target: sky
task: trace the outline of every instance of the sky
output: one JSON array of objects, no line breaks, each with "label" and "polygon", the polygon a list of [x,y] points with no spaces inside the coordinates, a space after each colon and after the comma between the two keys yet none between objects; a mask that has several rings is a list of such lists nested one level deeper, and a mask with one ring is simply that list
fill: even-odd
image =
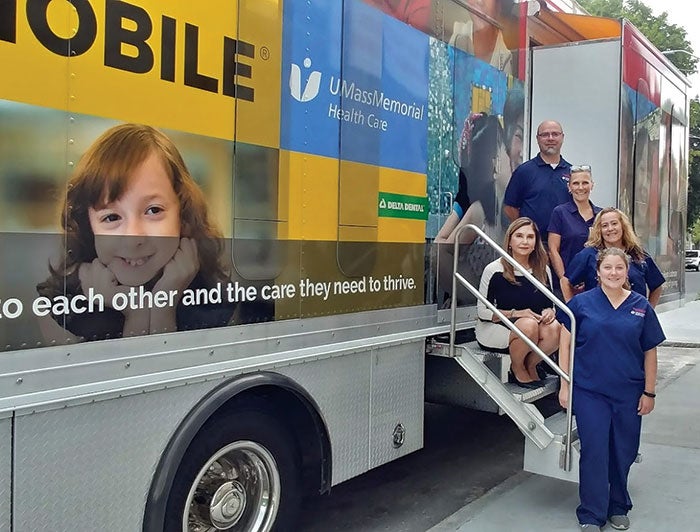
[{"label": "sky", "polygon": [[[668,19],[670,23],[683,27],[686,31],[688,40],[693,48],[695,54],[700,57],[700,23],[698,23],[696,2],[693,0],[640,0],[645,4],[651,8],[655,15],[659,15],[665,11],[668,13]],[[690,97],[695,97],[700,94],[700,74],[696,73],[688,79],[693,84],[688,93]],[[697,66],[700,70],[700,61]]]}]

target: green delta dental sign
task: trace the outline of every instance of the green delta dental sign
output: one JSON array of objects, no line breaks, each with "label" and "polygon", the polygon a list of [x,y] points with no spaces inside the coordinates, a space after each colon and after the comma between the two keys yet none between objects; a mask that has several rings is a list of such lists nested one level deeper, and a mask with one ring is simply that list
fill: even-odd
[{"label": "green delta dental sign", "polygon": [[401,218],[423,220],[428,220],[429,206],[427,197],[416,196],[379,192],[378,201],[378,217],[384,217]]}]

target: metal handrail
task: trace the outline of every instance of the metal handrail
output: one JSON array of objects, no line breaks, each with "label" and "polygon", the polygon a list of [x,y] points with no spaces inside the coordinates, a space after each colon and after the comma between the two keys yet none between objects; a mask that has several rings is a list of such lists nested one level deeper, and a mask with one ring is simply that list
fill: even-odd
[{"label": "metal handrail", "polygon": [[[571,457],[573,422],[572,413],[573,391],[573,377],[576,324],[575,317],[569,308],[556,297],[551,291],[497,244],[480,228],[472,224],[466,224],[457,230],[455,235],[453,265],[452,295],[451,300],[450,348],[450,356],[455,356],[456,315],[457,309],[457,285],[458,281],[501,320],[504,324],[516,334],[546,363],[563,379],[569,384],[564,464],[564,470],[568,472],[571,468]],[[571,337],[569,353],[569,374],[566,373],[543,352],[525,335],[499,310],[458,272],[460,236],[467,229],[472,230],[504,258],[551,301],[569,317],[571,325],[570,331]]]}]

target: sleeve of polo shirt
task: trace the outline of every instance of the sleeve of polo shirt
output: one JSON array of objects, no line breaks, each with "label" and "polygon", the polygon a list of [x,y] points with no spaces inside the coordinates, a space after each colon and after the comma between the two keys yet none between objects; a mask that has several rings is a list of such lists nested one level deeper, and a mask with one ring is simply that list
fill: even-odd
[{"label": "sleeve of polo shirt", "polygon": [[650,292],[653,291],[660,286],[665,283],[665,278],[651,257],[647,255],[645,259],[647,266],[645,273],[645,280]]},{"label": "sleeve of polo shirt", "polygon": [[587,260],[587,248],[585,248],[577,253],[566,268],[564,275],[572,285],[577,285],[586,280]]},{"label": "sleeve of polo shirt", "polygon": [[557,205],[552,213],[547,231],[555,234],[562,235],[562,216],[561,214],[562,210]]},{"label": "sleeve of polo shirt", "polygon": [[522,205],[523,201],[522,192],[522,183],[523,179],[522,176],[521,166],[515,169],[511,177],[505,191],[503,203],[509,206],[514,207],[519,209]]},{"label": "sleeve of polo shirt", "polygon": [[640,339],[640,344],[644,352],[657,346],[663,342],[666,338],[657,316],[654,310],[647,301],[647,304],[641,338]]}]

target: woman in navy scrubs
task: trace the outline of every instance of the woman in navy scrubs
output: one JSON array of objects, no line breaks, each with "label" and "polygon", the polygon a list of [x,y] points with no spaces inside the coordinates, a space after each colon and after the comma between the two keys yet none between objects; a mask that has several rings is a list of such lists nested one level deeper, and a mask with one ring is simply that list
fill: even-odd
[{"label": "woman in navy scrubs", "polygon": [[572,166],[570,170],[570,177],[568,187],[571,197],[570,201],[557,206],[552,213],[548,229],[548,245],[550,261],[555,275],[560,279],[564,276],[565,270],[575,255],[583,249],[585,243],[588,239],[595,216],[602,209],[590,202],[590,195],[594,185],[590,166]]},{"label": "woman in navy scrubs", "polygon": [[[567,304],[574,315],[577,323],[573,371],[573,407],[580,439],[579,486],[580,504],[576,511],[581,528],[596,530],[608,521],[616,530],[626,530],[629,526],[628,513],[632,506],[627,484],[629,470],[637,455],[641,430],[641,417],[654,409],[657,368],[656,346],[666,339],[650,302],[643,296],[628,289],[629,258],[621,249],[612,247],[598,253],[596,270],[600,280],[600,286],[575,296]],[[570,319],[563,313],[558,313],[562,324],[559,350],[561,369],[569,373]],[[559,401],[564,408],[568,407],[569,384],[562,379]]]},{"label": "woman in navy scrubs", "polygon": [[596,258],[599,251],[608,248],[615,247],[624,250],[631,258],[629,272],[629,282],[631,286],[631,290],[647,297],[653,308],[658,303],[665,278],[649,254],[644,251],[626,215],[618,209],[612,207],[608,207],[601,210],[596,217],[592,227],[590,236],[583,250],[578,253],[566,268],[565,275],[561,280],[561,288],[566,302],[573,296],[573,287],[584,282],[584,290],[589,290],[597,286],[596,271]]}]

